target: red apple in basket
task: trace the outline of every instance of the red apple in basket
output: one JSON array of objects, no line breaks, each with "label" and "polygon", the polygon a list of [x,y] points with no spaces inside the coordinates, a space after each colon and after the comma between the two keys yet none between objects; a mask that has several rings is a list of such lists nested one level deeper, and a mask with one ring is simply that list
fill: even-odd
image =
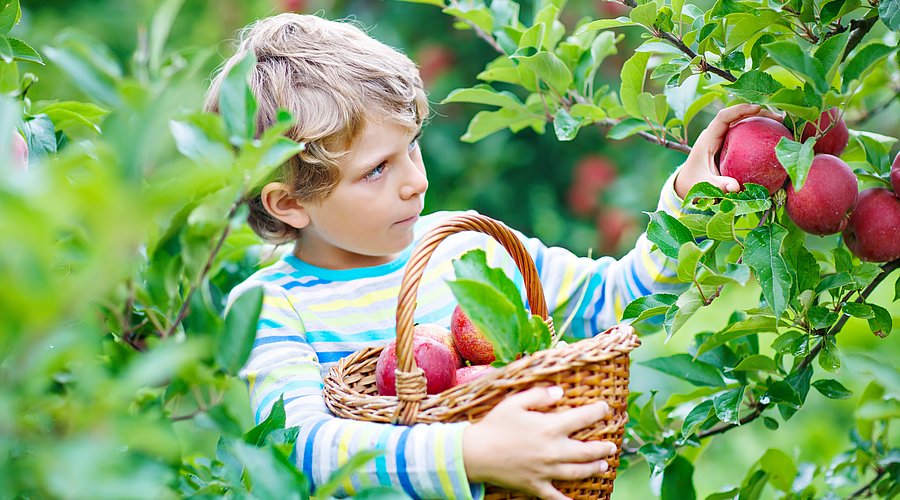
[{"label": "red apple in basket", "polygon": [[[423,370],[426,380],[428,394],[437,394],[454,386],[456,382],[456,360],[448,347],[440,342],[421,336],[413,336],[413,355],[417,366]],[[387,396],[396,396],[395,374],[398,364],[396,353],[396,340],[392,340],[383,350],[376,363],[376,387],[380,395]]]},{"label": "red apple in basket", "polygon": [[456,361],[456,367],[462,367],[464,363],[455,345],[453,336],[449,330],[438,325],[430,324],[420,324],[415,324],[413,332],[414,336],[423,336],[439,342],[447,346],[451,352]]},{"label": "red apple in basket", "polygon": [[496,358],[494,352],[493,346],[480,330],[471,321],[457,305],[451,316],[451,330],[456,347],[461,355],[475,365],[484,365],[492,363]]},{"label": "red apple in basket", "polygon": [[479,378],[496,370],[497,369],[489,365],[472,365],[470,366],[465,366],[457,369],[456,374],[457,381],[456,385],[461,385]]}]

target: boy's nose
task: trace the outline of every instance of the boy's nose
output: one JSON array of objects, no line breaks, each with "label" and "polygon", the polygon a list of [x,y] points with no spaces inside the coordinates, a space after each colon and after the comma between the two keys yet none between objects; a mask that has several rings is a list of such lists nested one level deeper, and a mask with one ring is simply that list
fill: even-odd
[{"label": "boy's nose", "polygon": [[425,193],[429,185],[424,166],[417,162],[410,160],[406,168],[408,173],[400,190],[400,195],[402,199],[409,199],[417,195],[421,195]]}]

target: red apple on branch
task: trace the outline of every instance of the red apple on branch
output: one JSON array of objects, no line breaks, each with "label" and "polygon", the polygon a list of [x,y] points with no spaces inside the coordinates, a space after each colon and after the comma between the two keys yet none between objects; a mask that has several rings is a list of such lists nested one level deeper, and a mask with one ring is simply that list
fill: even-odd
[{"label": "red apple on branch", "polygon": [[815,155],[803,188],[798,191],[794,191],[793,184],[789,182],[787,186],[786,212],[792,221],[803,230],[809,233],[822,236],[837,233],[845,228],[858,199],[858,182],[855,175],[847,164],[837,157],[826,154]]},{"label": "red apple on branch", "polygon": [[865,190],[860,193],[857,206],[843,234],[844,240],[850,250],[862,260],[874,262],[887,262],[900,258],[900,198],[889,189],[876,187]]},{"label": "red apple on branch", "polygon": [[787,172],[777,158],[775,148],[782,137],[793,139],[792,133],[778,121],[764,117],[752,117],[740,121],[731,127],[727,133],[720,154],[720,171],[722,175],[735,178],[740,184],[751,183],[763,185],[772,195],[781,188],[787,178]]},{"label": "red apple on branch", "polygon": [[[803,130],[801,142],[805,142],[807,138],[815,136],[817,132],[817,125],[819,131],[829,130],[823,136],[818,139],[813,148],[814,152],[818,154],[829,154],[835,156],[840,156],[847,146],[849,139],[849,131],[844,121],[840,115],[840,110],[834,107],[821,114],[816,124],[812,123],[807,123]],[[830,126],[835,123],[833,127]]]}]

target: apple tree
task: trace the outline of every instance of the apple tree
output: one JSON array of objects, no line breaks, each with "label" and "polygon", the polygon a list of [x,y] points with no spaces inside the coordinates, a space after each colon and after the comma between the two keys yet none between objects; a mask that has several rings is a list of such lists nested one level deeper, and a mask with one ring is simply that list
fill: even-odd
[{"label": "apple tree", "polygon": [[[623,310],[623,319],[645,332],[664,331],[665,341],[676,335],[693,337],[687,351],[642,362],[645,366],[689,382],[696,390],[661,401],[637,393],[632,397],[624,454],[627,462],[646,461],[662,498],[695,498],[693,456],[713,439],[724,439],[754,421],[764,425],[775,443],[781,425],[802,410],[812,389],[829,399],[857,399],[856,422],[846,424],[852,446],[830,463],[799,462],[773,445],[763,454],[738,486],[723,485],[711,498],[757,498],[768,490],[792,499],[825,496],[896,496],[900,491],[897,441],[889,426],[899,417],[897,370],[871,367],[868,385],[857,395],[833,377],[842,367],[841,335],[850,317],[865,321],[871,334],[887,340],[894,328],[900,284],[896,270],[900,264],[900,162],[890,155],[898,139],[856,125],[889,108],[900,91],[897,41],[900,36],[900,3],[896,0],[765,0],[718,0],[710,5],[674,0],[624,1],[628,15],[564,24],[566,0],[529,2],[531,13],[512,0],[407,0],[437,6],[454,19],[454,26],[484,40],[497,54],[476,77],[483,83],[451,92],[443,101],[489,106],[475,115],[461,140],[473,143],[501,130],[545,132],[549,126],[560,141],[571,141],[586,126],[602,127],[610,141],[636,137],[686,154],[703,125],[697,118],[701,113],[741,102],[759,104],[785,115],[781,123],[767,119],[775,135],[750,122],[732,127],[719,159],[722,173],[742,181],[742,191],[729,194],[703,182],[685,196],[686,216],[677,220],[663,212],[649,213],[648,236],[663,253],[678,260],[676,278],[685,284],[682,294],[653,294],[634,301]],[[725,326],[712,332],[683,329],[689,318],[705,308],[717,308],[722,293],[749,285],[760,289],[756,306],[732,311]],[[617,84],[597,86],[596,72],[609,57],[627,49]],[[755,175],[770,167],[778,177],[768,186]],[[637,47],[625,49],[626,35],[641,35]],[[880,286],[893,292],[876,301],[872,293]]]}]

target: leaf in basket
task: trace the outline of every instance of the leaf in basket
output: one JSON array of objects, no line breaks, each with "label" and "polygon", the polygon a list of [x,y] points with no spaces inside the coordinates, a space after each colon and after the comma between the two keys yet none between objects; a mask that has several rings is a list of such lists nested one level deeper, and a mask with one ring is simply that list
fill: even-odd
[{"label": "leaf in basket", "polygon": [[514,360],[519,352],[518,348],[521,328],[519,316],[525,314],[524,309],[518,310],[508,298],[496,288],[483,282],[470,280],[448,281],[448,285],[455,296],[461,308],[468,318],[477,326],[494,347],[494,353],[498,362],[508,363]]},{"label": "leaf in basket", "polygon": [[552,343],[552,338],[551,333],[547,325],[540,316],[532,314],[530,318],[531,335],[524,339],[523,342],[527,342],[530,337],[530,345],[523,350],[529,354],[550,348]]},{"label": "leaf in basket", "polygon": [[519,289],[508,277],[502,269],[488,267],[485,250],[475,249],[467,252],[459,259],[453,261],[453,265],[457,279],[477,281],[494,286],[518,309],[525,309]]}]

